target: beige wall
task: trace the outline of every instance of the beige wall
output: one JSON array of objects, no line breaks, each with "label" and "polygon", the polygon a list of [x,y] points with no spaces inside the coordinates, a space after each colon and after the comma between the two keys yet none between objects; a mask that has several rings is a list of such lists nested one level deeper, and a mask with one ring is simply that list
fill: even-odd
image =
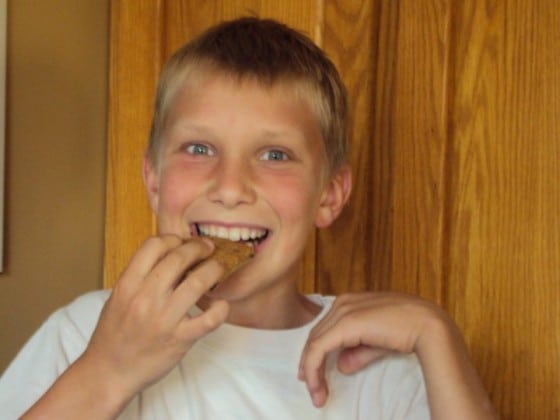
[{"label": "beige wall", "polygon": [[17,0],[8,2],[8,51],[6,175],[5,272],[0,275],[0,373],[31,334],[52,311],[82,293],[101,286],[102,266],[107,77],[108,31],[108,0]]}]

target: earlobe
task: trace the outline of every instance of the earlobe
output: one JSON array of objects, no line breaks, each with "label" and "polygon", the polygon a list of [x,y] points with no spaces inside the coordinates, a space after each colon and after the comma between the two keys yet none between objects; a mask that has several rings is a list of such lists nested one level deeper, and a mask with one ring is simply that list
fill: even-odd
[{"label": "earlobe", "polygon": [[349,198],[352,187],[352,178],[351,171],[348,165],[344,165],[330,180],[324,189],[319,208],[316,216],[315,223],[316,227],[323,228],[328,226],[333,223],[342,211]]},{"label": "earlobe", "polygon": [[157,170],[149,156],[145,156],[143,162],[143,178],[144,184],[152,210],[155,213],[157,213],[159,197],[159,178]]}]

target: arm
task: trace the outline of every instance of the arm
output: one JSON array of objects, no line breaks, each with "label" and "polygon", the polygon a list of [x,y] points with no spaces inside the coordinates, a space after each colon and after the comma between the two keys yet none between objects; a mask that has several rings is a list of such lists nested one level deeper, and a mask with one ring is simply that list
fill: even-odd
[{"label": "arm", "polygon": [[54,418],[108,419],[116,417],[137,393],[163,376],[172,369],[198,338],[218,327],[227,317],[229,307],[226,302],[218,301],[200,316],[189,318],[188,311],[219,278],[223,270],[216,261],[209,261],[192,268],[197,263],[212,253],[212,244],[198,239],[184,243],[180,238],[169,235],[149,239],[136,253],[116,285],[100,316],[98,324],[84,353],[65,371],[42,397],[22,418],[27,419]]},{"label": "arm", "polygon": [[302,354],[299,377],[306,383],[315,405],[322,406],[327,401],[328,389],[324,376],[324,365],[327,354],[340,349],[337,368],[342,372],[350,375],[391,352],[410,353],[415,352],[420,362],[424,375],[432,419],[495,419],[491,405],[472,364],[460,333],[452,320],[441,308],[416,297],[395,293],[362,293],[343,295],[335,301],[331,310],[312,330]]},{"label": "arm", "polygon": [[425,379],[431,414],[433,419],[444,419],[449,417],[452,412],[455,419],[496,419],[495,413],[477,373],[471,361],[461,334],[455,325],[445,314],[441,314],[441,318],[436,317],[430,320],[424,333],[419,339],[415,349],[421,364]]}]

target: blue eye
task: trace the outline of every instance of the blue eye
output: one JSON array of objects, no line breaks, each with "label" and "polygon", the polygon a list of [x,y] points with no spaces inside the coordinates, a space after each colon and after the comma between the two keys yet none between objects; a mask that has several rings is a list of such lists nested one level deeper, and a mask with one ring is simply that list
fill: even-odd
[{"label": "blue eye", "polygon": [[275,161],[285,161],[290,159],[287,153],[277,149],[272,149],[265,152],[261,155],[262,160]]},{"label": "blue eye", "polygon": [[203,155],[212,156],[215,154],[214,153],[209,146],[202,144],[198,143],[194,143],[187,146],[185,150],[190,154],[195,155]]}]

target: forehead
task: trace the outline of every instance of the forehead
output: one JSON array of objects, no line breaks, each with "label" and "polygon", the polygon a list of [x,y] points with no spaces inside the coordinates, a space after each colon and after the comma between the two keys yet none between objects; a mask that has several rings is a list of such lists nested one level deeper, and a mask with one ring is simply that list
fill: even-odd
[{"label": "forehead", "polygon": [[242,79],[217,74],[210,74],[187,79],[176,93],[175,97],[170,104],[166,121],[166,131],[175,125],[187,121],[210,125],[215,124],[232,125],[224,128],[234,128],[236,124],[243,124],[245,129],[263,129],[300,131],[306,138],[322,140],[320,125],[308,102],[304,99],[305,95],[298,94],[298,90],[291,85],[281,82],[270,85],[262,83],[253,79]]}]

